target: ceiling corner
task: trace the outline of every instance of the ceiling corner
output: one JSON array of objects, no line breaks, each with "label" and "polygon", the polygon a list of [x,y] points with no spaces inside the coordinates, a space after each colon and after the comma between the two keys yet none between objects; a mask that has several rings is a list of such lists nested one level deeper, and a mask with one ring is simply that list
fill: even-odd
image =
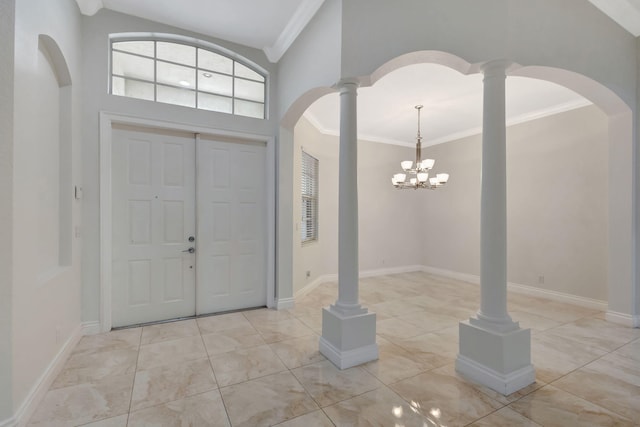
[{"label": "ceiling corner", "polygon": [[619,0],[615,1],[609,0],[589,0],[594,6],[607,15],[635,37],[640,37],[640,0]]},{"label": "ceiling corner", "polygon": [[[325,0],[304,0],[296,10],[287,24],[272,46],[265,46],[263,50],[270,62],[274,63],[278,62],[316,13],[323,4]],[[80,2],[82,0],[76,0]]]},{"label": "ceiling corner", "polygon": [[76,0],[82,14],[84,15],[91,16],[98,12],[98,11],[104,7],[102,0]]}]

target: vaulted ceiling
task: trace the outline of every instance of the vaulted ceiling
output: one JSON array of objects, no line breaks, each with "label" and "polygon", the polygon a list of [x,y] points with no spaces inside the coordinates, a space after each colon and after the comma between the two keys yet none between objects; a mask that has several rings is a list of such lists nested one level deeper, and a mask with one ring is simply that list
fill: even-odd
[{"label": "vaulted ceiling", "polygon": [[[464,76],[450,69],[432,64],[420,64],[399,69],[379,80],[373,87],[359,89],[359,133],[362,138],[383,142],[412,145],[415,140],[416,123],[415,104],[424,104],[422,128],[426,144],[433,144],[479,132],[481,125],[482,87],[479,75]],[[83,14],[91,15],[104,8],[148,19],[263,50],[271,62],[277,62],[324,2],[323,0],[181,0],[76,0]],[[588,101],[565,88],[543,81],[514,77],[507,79],[507,117],[510,124],[587,105]],[[587,0],[633,35],[640,36],[640,0]],[[322,133],[337,134],[339,124],[337,96],[331,94],[322,98],[309,108],[305,115]]]}]

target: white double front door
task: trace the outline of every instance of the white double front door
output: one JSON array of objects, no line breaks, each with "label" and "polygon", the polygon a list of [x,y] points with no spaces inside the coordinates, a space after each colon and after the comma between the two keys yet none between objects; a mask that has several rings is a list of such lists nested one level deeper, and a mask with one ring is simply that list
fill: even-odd
[{"label": "white double front door", "polygon": [[265,305],[267,284],[266,275],[267,248],[266,243],[266,145],[240,141],[228,142],[186,133],[114,125],[112,135],[113,252],[112,287],[112,323],[115,327]]}]

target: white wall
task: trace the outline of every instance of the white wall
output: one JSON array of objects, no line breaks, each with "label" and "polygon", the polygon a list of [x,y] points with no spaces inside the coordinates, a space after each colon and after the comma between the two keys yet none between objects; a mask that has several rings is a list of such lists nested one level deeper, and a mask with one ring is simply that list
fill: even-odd
[{"label": "white wall", "polygon": [[[598,300],[607,300],[607,200],[608,196],[607,133],[608,119],[597,107],[591,106],[508,127],[508,278],[511,282]],[[390,185],[390,176],[399,170],[399,161],[413,156],[413,149],[363,141],[359,141],[359,197],[360,271],[419,265],[479,276],[480,263],[480,204],[481,134],[425,148],[423,154],[436,160],[434,172],[447,172],[452,175],[447,186],[436,191],[398,191]],[[300,202],[299,178],[300,146],[320,160],[320,221],[318,242],[301,246],[297,233],[294,248],[294,290],[298,291],[321,275],[337,273],[337,244],[338,138],[320,133],[303,117],[295,128],[294,168],[294,217],[299,218]],[[304,277],[307,270],[311,270],[311,278]],[[539,276],[544,276],[544,283],[540,283]]]},{"label": "white wall", "polygon": [[272,119],[262,120],[122,97],[108,94],[108,84],[109,34],[125,32],[149,32],[177,34],[210,42],[235,52],[267,70],[270,74],[268,93],[276,94],[277,68],[268,61],[263,52],[259,50],[204,36],[154,22],[102,9],[96,15],[82,18],[83,32],[83,76],[85,76],[83,88],[83,141],[84,203],[83,282],[83,321],[98,321],[100,313],[100,247],[99,232],[100,228],[99,183],[99,113],[103,111],[162,121],[182,123],[211,128],[269,136],[275,135],[277,126],[275,118],[277,102],[270,100],[267,114]]},{"label": "white wall", "polygon": [[[56,144],[57,135],[48,135],[59,118],[58,108],[42,109],[42,103],[55,102],[56,94],[52,93],[43,98],[41,91],[43,81],[50,78],[48,64],[43,63],[39,49],[39,35],[44,34],[52,38],[60,48],[70,72],[72,82],[70,99],[73,128],[69,129],[68,137],[71,142],[70,152],[60,160],[60,168],[72,173],[69,181],[80,185],[80,88],[81,84],[80,49],[80,15],[74,0],[23,0],[16,2],[15,17],[15,53],[13,185],[13,301],[12,305],[13,325],[13,413],[18,411],[55,358],[80,332],[80,240],[67,236],[72,243],[71,256],[66,266],[61,266],[55,255],[50,257],[46,274],[40,274],[37,256],[41,242],[39,228],[41,219],[38,213],[42,206],[41,191],[46,191],[44,180],[49,179],[39,162],[48,160],[43,155],[51,144]],[[79,227],[81,220],[80,203],[72,201],[73,187],[68,181],[68,187],[58,189],[72,209],[65,212],[69,223]],[[60,235],[61,221],[57,218],[43,225],[54,230],[54,234]],[[53,210],[59,210],[58,202],[52,200]],[[50,81],[45,85],[55,91],[54,84]],[[51,243],[49,251],[55,251],[56,243]]]},{"label": "white wall", "polygon": [[[608,205],[608,119],[596,107],[591,106],[508,127],[507,137],[508,281],[516,283],[598,300],[607,301]],[[432,267],[480,276],[480,204],[481,136],[477,135],[427,148],[427,154],[438,160],[436,166],[451,173],[449,184],[435,193],[424,210],[423,238],[426,244],[423,263]],[[539,276],[544,276],[544,283],[540,283]]]},{"label": "white wall", "polygon": [[454,54],[473,64],[494,59],[508,58],[523,66],[535,65],[561,68],[582,74],[603,84],[611,89],[631,107],[636,106],[635,93],[629,89],[635,87],[636,66],[634,37],[588,2],[583,0],[489,0],[480,2],[473,0],[405,0],[402,7],[386,0],[352,0],[343,3],[343,19],[347,24],[343,25],[342,46],[342,77],[368,76],[385,63],[404,54],[424,50],[436,50]]},{"label": "white wall", "polygon": [[0,201],[0,266],[0,350],[0,407],[0,422],[11,417],[13,412],[12,383],[12,282],[13,260],[12,246],[13,238],[13,142],[14,58],[14,48],[15,0],[0,1],[0,58],[4,58],[0,62]]}]

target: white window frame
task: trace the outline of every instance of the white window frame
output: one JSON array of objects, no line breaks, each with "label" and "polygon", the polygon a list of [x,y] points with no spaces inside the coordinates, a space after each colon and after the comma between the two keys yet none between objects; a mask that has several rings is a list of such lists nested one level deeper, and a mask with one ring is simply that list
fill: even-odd
[{"label": "white window frame", "polygon": [[[172,62],[157,58],[157,49],[154,47],[154,56],[150,57],[129,52],[122,52],[129,55],[145,57],[154,61],[154,80],[142,80],[119,75],[113,73],[113,61],[114,43],[132,41],[148,41],[156,43],[161,42],[190,46],[224,56],[233,61],[233,71],[230,75],[213,71],[214,74],[226,75],[234,79],[238,79],[264,84],[264,102],[260,102],[235,96],[235,83],[233,87],[233,94],[229,96],[218,94],[213,95],[231,99],[232,115],[257,118],[253,116],[246,116],[236,113],[235,100],[258,104],[262,104],[263,110],[262,120],[268,119],[268,73],[256,64],[229,50],[204,41],[171,34],[125,33],[123,34],[110,34],[109,57],[109,94],[113,94],[113,78],[127,78],[140,81],[154,85],[154,102],[162,102],[157,100],[157,86],[173,87],[184,90],[190,90],[184,87],[167,85],[157,81],[157,63],[162,62],[179,65],[183,67],[192,68],[198,71],[211,72],[207,70],[200,70],[196,60],[196,67],[186,64]],[[260,75],[265,81],[255,80],[235,74],[236,64],[240,64]],[[195,92],[195,107],[186,107],[209,111],[230,114],[225,112],[198,108],[198,93],[208,94],[208,92],[198,90],[198,81],[196,77],[196,87],[191,89]]]},{"label": "white window frame", "polygon": [[301,158],[301,172],[300,176],[301,180],[300,186],[301,194],[301,220],[300,235],[302,244],[310,243],[318,240],[319,194],[319,160],[302,149]]}]

